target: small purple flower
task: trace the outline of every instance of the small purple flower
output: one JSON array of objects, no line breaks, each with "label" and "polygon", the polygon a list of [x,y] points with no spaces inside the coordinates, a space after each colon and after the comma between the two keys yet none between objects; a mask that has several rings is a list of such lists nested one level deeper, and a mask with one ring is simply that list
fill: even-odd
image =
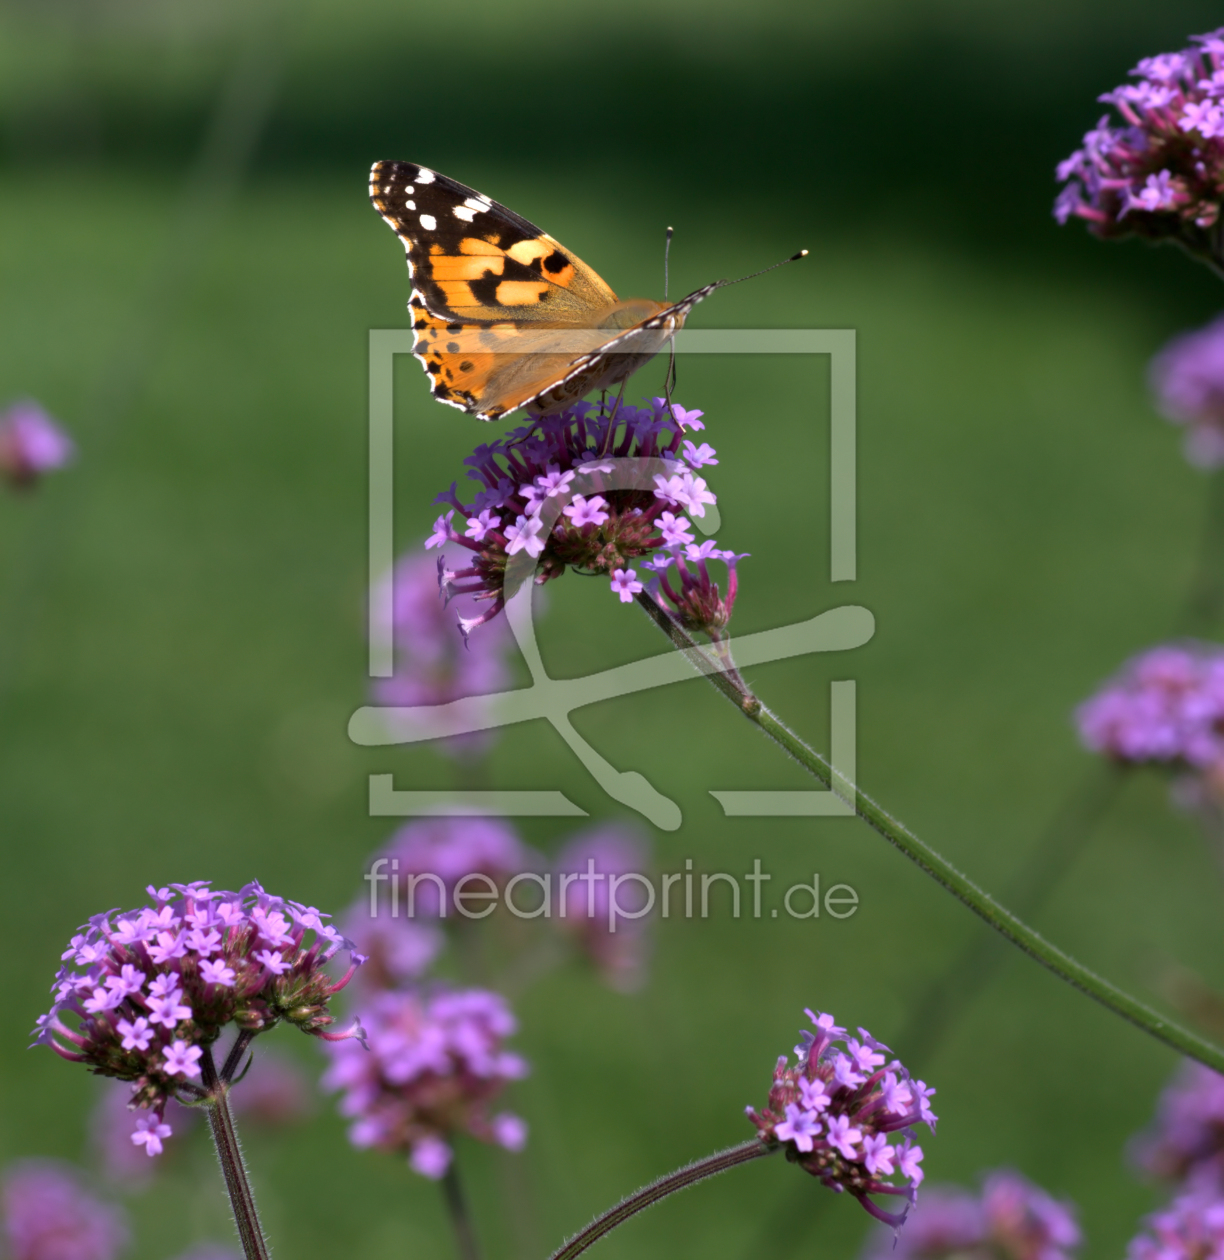
[{"label": "small purple flower", "polygon": [[1136,1161],[1145,1172],[1163,1181],[1199,1189],[1216,1189],[1224,1198],[1224,1077],[1195,1062],[1186,1061],[1161,1096],[1153,1125],[1133,1143],[1132,1152]]},{"label": "small purple flower", "polygon": [[1183,334],[1170,341],[1153,359],[1149,369],[1149,380],[1160,410],[1171,422],[1185,426],[1184,456],[1194,466],[1210,470],[1224,466],[1224,319],[1223,315],[1201,329]]},{"label": "small purple flower", "polygon": [[75,445],[42,408],[31,400],[15,403],[0,416],[0,475],[17,487],[29,487],[45,474],[69,463],[75,455]]},{"label": "small purple flower", "polygon": [[[745,1109],[761,1140],[770,1148],[783,1147],[786,1157],[833,1190],[850,1192],[873,1217],[895,1228],[903,1223],[917,1196],[917,1188],[922,1179],[922,1149],[913,1142],[913,1126],[924,1122],[933,1132],[936,1118],[924,1104],[931,1091],[912,1081],[900,1061],[886,1059],[887,1048],[859,1028],[860,1039],[845,1041],[851,1055],[833,1049],[834,1041],[845,1040],[845,1030],[837,1027],[829,1015],[807,1012],[817,1032],[803,1031],[793,1067],[785,1056],[779,1058],[766,1109]],[[895,1082],[899,1080],[911,1086],[911,1106],[900,1115],[891,1109],[884,1090],[885,1078],[892,1073],[891,1102],[899,1098]],[[905,1208],[890,1213],[873,1201],[872,1194],[905,1198]],[[852,1072],[853,1054],[871,1074]],[[892,1133],[900,1133],[904,1140],[897,1146],[888,1144]],[[807,1103],[820,1098],[820,1111]],[[903,1179],[899,1184],[884,1178],[896,1175]]]},{"label": "small purple flower", "polygon": [[414,1171],[434,1179],[441,1177],[450,1163],[450,1138],[459,1131],[515,1151],[523,1146],[526,1130],[523,1121],[505,1114],[490,1118],[488,1107],[509,1082],[527,1075],[527,1064],[502,1044],[516,1029],[515,1019],[501,996],[478,989],[425,993],[414,991],[385,991],[376,995],[359,1013],[367,1034],[369,1050],[348,1041],[328,1046],[332,1061],[321,1082],[324,1088],[342,1091],[340,1113],[353,1121],[348,1134],[353,1145],[406,1154]]},{"label": "small purple flower", "polygon": [[114,1260],[128,1243],[128,1232],[124,1216],[116,1206],[101,1201],[82,1187],[80,1177],[71,1166],[52,1161],[30,1160],[11,1165],[4,1171],[0,1193],[7,1260]]},{"label": "small purple flower", "polygon": [[[646,565],[655,575],[649,586],[651,595],[687,630],[703,632],[716,642],[725,638],[738,590],[737,562],[746,556],[727,550],[720,550],[713,539],[699,544],[690,541],[683,549],[678,545],[671,547],[669,555],[657,557],[655,563]],[[711,559],[725,562],[728,571],[725,597],[711,575],[707,563]],[[674,561],[678,581],[673,581],[668,571]]]},{"label": "small purple flower", "polygon": [[163,1139],[173,1136],[171,1126],[161,1121],[157,1114],[137,1118],[134,1131],[131,1135],[131,1140],[134,1145],[144,1148],[146,1154],[151,1157],[161,1154],[163,1149]]},{"label": "small purple flower", "polygon": [[[114,910],[96,916],[80,930],[65,956],[84,971],[62,968],[53,990],[57,996],[51,1011],[37,1022],[36,1040],[69,1061],[87,1063],[95,1073],[135,1083],[130,1105],[153,1113],[138,1125],[135,1139],[153,1154],[161,1148],[167,1103],[184,1090],[199,1098],[200,1060],[226,1024],[252,1034],[267,1031],[283,1019],[326,1041],[357,1035],[358,1029],[332,1034],[329,998],[346,984],[362,959],[347,940],[322,923],[317,911],[268,894],[255,882],[236,893],[213,891],[205,881],[149,891],[156,905],[126,914]],[[148,942],[167,933],[185,939],[183,923],[197,930],[216,930],[220,946],[208,942],[209,959],[189,948],[169,950]],[[329,976],[325,967],[342,948],[350,953],[350,968],[338,982]],[[96,1003],[83,995],[103,991],[109,989],[117,1002]],[[215,982],[217,965],[233,973],[233,982],[225,985]],[[274,949],[255,950],[257,943],[278,940]],[[115,917],[128,928],[115,930]]]},{"label": "small purple flower", "polygon": [[1129,661],[1119,674],[1075,711],[1081,739],[1089,749],[1128,764],[1159,763],[1197,770],[1210,769],[1224,759],[1224,648],[1202,643],[1191,642],[1153,647]]},{"label": "small purple flower", "polygon": [[[505,574],[509,561],[521,552],[537,562],[534,580],[538,585],[560,576],[567,568],[609,576],[634,572],[633,565],[661,549],[694,541],[679,510],[699,520],[717,497],[693,470],[718,462],[712,447],[684,438],[685,429],[701,429],[700,411],[690,411],[659,398],[652,407],[637,407],[622,401],[609,414],[583,401],[555,414],[537,418],[494,443],[482,445],[467,461],[470,476],[482,488],[465,503],[454,486],[438,498],[451,510],[439,519],[427,546],[455,543],[474,554],[467,568],[439,570],[446,598],[464,594],[488,606],[480,616],[458,618],[464,635],[496,617],[503,607]],[[625,457],[651,461],[641,488],[615,488],[606,478]],[[634,592],[625,577],[613,582],[612,591],[625,603]],[[470,526],[463,535],[450,522],[456,513]],[[730,600],[720,610],[729,614]]]},{"label": "small purple flower", "polygon": [[1060,224],[1079,216],[1098,237],[1110,238],[1136,234],[1155,240],[1175,240],[1196,254],[1214,257],[1218,251],[1212,234],[1224,195],[1224,114],[1219,101],[1224,47],[1217,32],[1192,38],[1197,47],[1144,59],[1131,72],[1140,82],[1122,86],[1098,98],[1114,107],[1123,125],[1115,126],[1107,115],[1084,136],[1083,147],[1057,166],[1056,177],[1063,185],[1053,211]]},{"label": "small purple flower", "polygon": [[618,595],[621,602],[633,602],[634,596],[644,590],[643,584],[637,580],[635,569],[617,569],[612,572],[611,583],[611,590]]},{"label": "small purple flower", "polygon": [[1168,1207],[1146,1218],[1144,1231],[1131,1240],[1127,1251],[1128,1260],[1214,1260],[1224,1253],[1224,1199],[1219,1194],[1200,1190],[1181,1195]]},{"label": "small purple flower", "polygon": [[647,870],[649,858],[647,845],[639,833],[622,824],[607,824],[578,833],[563,846],[553,863],[560,904],[551,922],[577,944],[609,987],[621,992],[633,992],[645,984],[649,939],[649,921],[642,912],[646,906],[645,889],[634,880],[622,880],[616,890],[618,914],[614,920],[609,911],[610,880]]}]

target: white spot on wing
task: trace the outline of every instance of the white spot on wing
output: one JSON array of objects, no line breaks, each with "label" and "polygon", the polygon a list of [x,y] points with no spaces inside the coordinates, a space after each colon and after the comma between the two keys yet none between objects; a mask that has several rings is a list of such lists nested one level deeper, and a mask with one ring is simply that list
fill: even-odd
[{"label": "white spot on wing", "polygon": [[432,231],[436,229],[436,220],[433,215],[425,214],[421,214],[419,218],[421,226],[428,231]]},{"label": "white spot on wing", "polygon": [[454,216],[466,222],[472,222],[477,212],[465,205],[463,206],[457,206],[453,207],[453,211]]},{"label": "white spot on wing", "polygon": [[416,206],[414,201],[408,198],[405,202],[406,208],[411,211],[416,211]]},{"label": "white spot on wing", "polygon": [[414,182],[418,184],[428,184],[434,182],[435,176],[431,170],[425,168],[421,168],[418,173]]},{"label": "white spot on wing", "polygon": [[478,213],[482,213],[491,209],[491,203],[482,197],[477,196],[465,199],[464,205]]}]

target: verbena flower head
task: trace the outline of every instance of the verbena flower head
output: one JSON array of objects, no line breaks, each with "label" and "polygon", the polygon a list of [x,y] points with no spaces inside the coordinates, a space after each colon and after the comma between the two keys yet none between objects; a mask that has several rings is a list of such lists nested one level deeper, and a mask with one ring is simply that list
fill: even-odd
[{"label": "verbena flower head", "polygon": [[411,822],[397,831],[380,853],[389,861],[380,871],[400,883],[399,912],[414,918],[454,916],[454,888],[463,880],[465,889],[477,895],[493,886],[500,890],[509,877],[525,870],[541,869],[543,859],[523,843],[514,829],[502,820],[477,818],[436,818]]},{"label": "verbena flower head", "polygon": [[924,1191],[899,1236],[890,1228],[873,1236],[866,1251],[866,1260],[950,1260],[955,1256],[975,1260],[1068,1260],[1082,1240],[1072,1205],[1059,1202],[1015,1171],[1001,1170],[986,1175],[980,1196],[955,1187],[935,1187]]},{"label": "verbena flower head", "polygon": [[[873,1217],[893,1227],[903,1223],[923,1178],[923,1149],[916,1144],[914,1126],[922,1122],[933,1132],[937,1118],[928,1103],[935,1091],[913,1078],[885,1046],[860,1027],[857,1040],[836,1025],[831,1015],[805,1011],[817,1032],[802,1031],[793,1066],[784,1055],[778,1059],[767,1107],[758,1112],[749,1106],[746,1111],[766,1145],[784,1148],[787,1157],[834,1191],[851,1193]],[[889,1212],[873,1202],[869,1195],[899,1196],[907,1201],[900,1212]],[[899,1143],[889,1142],[894,1133],[902,1136]]]},{"label": "verbena flower head", "polygon": [[71,440],[39,405],[31,401],[22,401],[13,405],[0,416],[0,474],[15,486],[29,486],[50,471],[56,470],[71,461],[76,451]]},{"label": "verbena flower head", "polygon": [[1146,1218],[1143,1231],[1130,1242],[1127,1254],[1129,1260],[1218,1260],[1224,1253],[1224,1199],[1215,1194],[1198,1191],[1182,1195],[1166,1208]]},{"label": "verbena flower head", "polygon": [[1224,755],[1224,649],[1210,644],[1188,643],[1157,646],[1130,660],[1120,673],[1075,711],[1080,736],[1087,748],[1126,763],[1158,762],[1202,769],[1218,763]]},{"label": "verbena flower head", "polygon": [[1174,338],[1152,361],[1149,372],[1151,386],[1163,414],[1173,422],[1186,427],[1184,450],[1187,461],[1200,468],[1212,469],[1224,466],[1224,317],[1220,317],[1205,327]]},{"label": "verbena flower head", "polygon": [[[439,589],[437,566],[430,557],[416,553],[400,559],[378,593],[385,610],[378,623],[391,630],[395,655],[394,675],[375,681],[372,688],[374,703],[385,706],[441,705],[461,698],[495,693],[504,690],[510,682],[507,654],[513,645],[508,627],[500,622],[470,643],[457,629],[453,610],[449,612]],[[487,732],[440,740],[435,746],[453,756],[483,751],[492,740]],[[473,616],[479,613],[479,608],[467,609]]]},{"label": "verbena flower head", "polygon": [[1132,1151],[1136,1161],[1145,1172],[1161,1180],[1204,1190],[1214,1188],[1224,1197],[1224,1077],[1195,1062],[1187,1061],[1161,1096],[1153,1126],[1134,1142]]},{"label": "verbena flower head", "polygon": [[[738,557],[710,542],[697,548],[690,518],[700,519],[716,498],[698,471],[719,461],[709,444],[695,445],[685,432],[702,429],[701,413],[656,399],[651,407],[636,407],[622,402],[610,414],[585,401],[512,431],[502,439],[481,447],[465,461],[480,490],[465,503],[454,485],[437,499],[450,509],[437,519],[426,548],[457,544],[471,552],[471,564],[455,571],[439,561],[440,582],[446,595],[466,594],[489,605],[479,617],[458,620],[464,635],[495,617],[505,604],[504,581],[509,561],[522,551],[533,563],[537,585],[561,576],[567,568],[608,577],[613,595],[629,603],[652,575],[634,564],[660,552],[694,566],[690,580],[663,589],[692,628],[724,627],[734,601],[734,581],[725,599],[717,600],[705,566],[710,559],[721,559],[734,568]],[[637,459],[642,474],[630,488],[617,488],[618,460]]]},{"label": "verbena flower head", "polygon": [[[283,1020],[326,1040],[359,1035],[358,1027],[332,1034],[329,997],[345,985],[363,958],[317,909],[268,894],[255,882],[236,893],[212,891],[206,881],[147,890],[152,904],[129,912],[110,911],[97,915],[72,938],[53,989],[55,1000],[50,1012],[37,1020],[36,1039],[67,1060],[88,1064],[95,1073],[135,1083],[130,1106],[146,1110],[131,1139],[154,1156],[172,1131],[164,1116],[168,1101],[180,1093],[198,1093],[202,1076],[200,1060],[228,1024],[251,1034],[265,1032]],[[338,982],[328,975],[325,965],[343,948],[350,952],[350,969]]]},{"label": "verbena flower head", "polygon": [[613,923],[609,915],[608,876],[645,872],[648,858],[646,846],[639,833],[622,825],[610,824],[582,832],[567,842],[557,855],[554,866],[558,875],[568,874],[580,877],[567,883],[563,892],[564,912],[553,917],[554,925],[578,944],[609,987],[621,992],[633,992],[644,984],[649,938],[649,921],[644,917],[634,917],[646,904],[645,888],[633,882],[622,882],[617,889],[618,913]]},{"label": "verbena flower head", "polygon": [[527,1074],[526,1062],[502,1046],[517,1026],[506,1002],[496,993],[472,989],[431,993],[386,991],[373,998],[359,1013],[368,1033],[369,1051],[350,1041],[328,1047],[333,1061],[321,1080],[324,1088],[342,1090],[340,1113],[353,1119],[348,1135],[354,1146],[407,1154],[411,1168],[425,1176],[439,1179],[450,1165],[452,1136],[460,1132],[517,1151],[526,1143],[526,1123],[510,1113],[490,1114],[490,1105],[509,1082]]},{"label": "verbena flower head", "polygon": [[1194,48],[1143,59],[1130,73],[1138,81],[1120,86],[1098,98],[1116,109],[1122,125],[1116,125],[1107,114],[1084,137],[1083,146],[1057,167],[1057,178],[1065,184],[1055,203],[1054,215],[1061,224],[1074,216],[1083,219],[1094,233],[1106,239],[1134,234],[1155,240],[1174,240],[1199,254],[1220,259],[1216,230],[1224,188],[1224,37],[1224,30],[1193,38]]},{"label": "verbena flower head", "polygon": [[6,1260],[114,1260],[128,1242],[128,1231],[123,1214],[115,1205],[107,1204],[85,1190],[77,1173],[71,1166],[52,1161],[30,1160],[11,1165],[2,1175],[2,1202]]}]

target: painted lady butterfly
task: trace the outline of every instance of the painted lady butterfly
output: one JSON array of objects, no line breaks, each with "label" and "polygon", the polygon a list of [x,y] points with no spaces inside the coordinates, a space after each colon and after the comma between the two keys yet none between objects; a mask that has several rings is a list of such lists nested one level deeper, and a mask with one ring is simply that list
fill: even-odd
[{"label": "painted lady butterfly", "polygon": [[620,383],[659,352],[695,305],[727,281],[710,283],[672,304],[645,299],[620,300],[595,271],[529,221],[460,183],[410,162],[380,161],[371,168],[370,195],[374,206],[405,245],[413,288],[409,305],[417,338],[413,351],[431,378],[433,397],[488,422],[521,408],[538,415],[557,410],[595,390]]}]

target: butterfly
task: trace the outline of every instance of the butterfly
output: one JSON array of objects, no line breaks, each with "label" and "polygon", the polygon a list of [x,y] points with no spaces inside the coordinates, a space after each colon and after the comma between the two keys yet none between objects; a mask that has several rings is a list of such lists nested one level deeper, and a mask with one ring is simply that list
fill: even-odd
[{"label": "butterfly", "polygon": [[404,244],[413,288],[409,304],[416,339],[412,351],[430,375],[433,397],[488,422],[520,409],[540,416],[560,409],[595,390],[617,385],[656,355],[683,324],[691,309],[726,281],[713,281],[672,304],[646,299],[621,300],[593,269],[528,220],[457,181],[407,161],[379,161],[371,168],[370,195],[375,208]]}]

